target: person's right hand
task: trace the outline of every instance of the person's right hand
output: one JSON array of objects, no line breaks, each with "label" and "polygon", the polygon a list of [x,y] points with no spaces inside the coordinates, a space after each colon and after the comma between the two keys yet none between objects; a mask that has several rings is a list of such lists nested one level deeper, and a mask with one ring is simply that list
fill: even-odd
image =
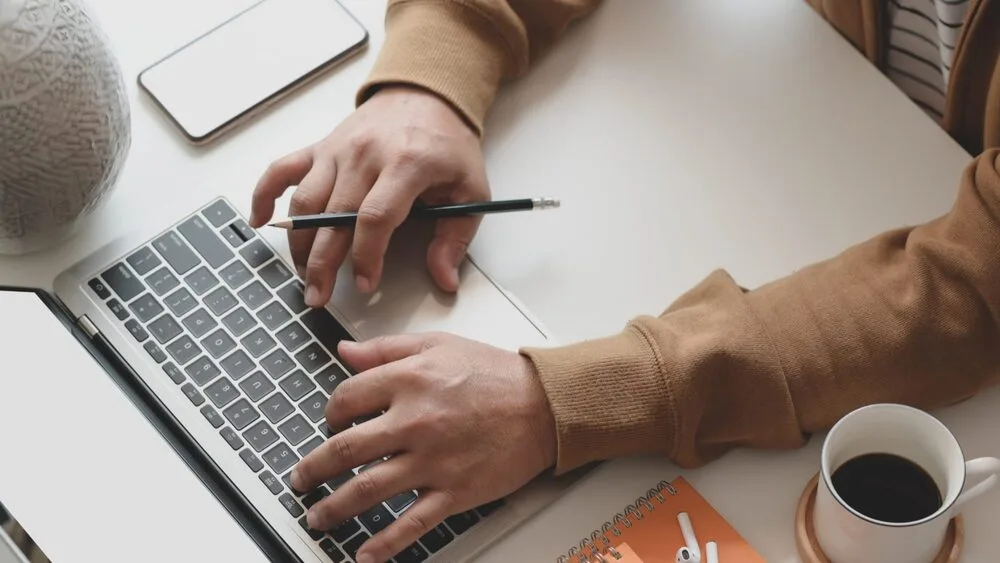
[{"label": "person's right hand", "polygon": [[[433,93],[406,86],[381,89],[323,140],[274,162],[260,180],[254,192],[250,224],[256,229],[272,218],[275,202],[291,185],[299,185],[291,199],[289,215],[357,211],[360,217],[354,229],[289,230],[289,243],[292,259],[306,283],[306,304],[321,307],[330,299],[338,270],[351,253],[357,289],[366,294],[379,286],[384,256],[391,237],[418,199],[427,204],[460,203],[490,199],[479,138],[452,107]],[[479,217],[439,220],[426,257],[431,276],[442,289],[452,292],[458,289],[458,268],[479,225]]]}]

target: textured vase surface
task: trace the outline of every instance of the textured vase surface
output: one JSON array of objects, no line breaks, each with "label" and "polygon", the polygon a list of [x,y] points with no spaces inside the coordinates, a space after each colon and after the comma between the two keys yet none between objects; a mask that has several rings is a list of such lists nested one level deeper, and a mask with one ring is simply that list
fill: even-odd
[{"label": "textured vase surface", "polygon": [[0,0],[0,254],[21,254],[51,247],[70,236],[104,199],[116,183],[131,142],[129,104],[119,65],[101,29],[79,0]]}]

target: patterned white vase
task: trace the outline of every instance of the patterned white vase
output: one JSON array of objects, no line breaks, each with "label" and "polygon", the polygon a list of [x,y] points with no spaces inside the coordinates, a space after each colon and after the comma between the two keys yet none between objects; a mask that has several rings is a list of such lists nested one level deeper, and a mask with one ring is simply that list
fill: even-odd
[{"label": "patterned white vase", "polygon": [[0,0],[0,254],[21,254],[49,248],[71,236],[104,199],[116,183],[131,143],[129,103],[118,63],[103,33],[78,0]]}]

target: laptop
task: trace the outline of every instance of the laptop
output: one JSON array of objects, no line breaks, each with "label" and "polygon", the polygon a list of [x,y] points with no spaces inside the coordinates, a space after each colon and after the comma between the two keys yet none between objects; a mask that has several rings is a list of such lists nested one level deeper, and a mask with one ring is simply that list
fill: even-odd
[{"label": "laptop", "polygon": [[[321,563],[351,561],[362,542],[403,515],[420,494],[416,490],[392,497],[332,530],[310,530],[304,519],[307,508],[352,478],[362,467],[337,477],[304,496],[292,491],[287,481],[294,464],[331,434],[323,416],[328,397],[339,383],[357,374],[335,354],[338,341],[412,330],[446,330],[506,348],[551,343],[542,325],[471,261],[464,267],[459,297],[436,294],[424,271],[420,236],[398,236],[387,259],[385,281],[377,296],[346,295],[351,284],[339,284],[331,306],[314,310],[303,305],[303,283],[263,232],[252,230],[232,202],[218,197],[172,223],[120,238],[59,274],[53,289],[0,287],[0,350],[5,364],[0,392],[0,528],[20,534],[22,540],[0,537],[3,550],[18,546],[29,561],[279,561]],[[465,562],[562,495],[580,476],[559,478],[541,477],[508,497],[453,516],[399,554],[395,561]],[[26,553],[25,541],[40,553]]]}]

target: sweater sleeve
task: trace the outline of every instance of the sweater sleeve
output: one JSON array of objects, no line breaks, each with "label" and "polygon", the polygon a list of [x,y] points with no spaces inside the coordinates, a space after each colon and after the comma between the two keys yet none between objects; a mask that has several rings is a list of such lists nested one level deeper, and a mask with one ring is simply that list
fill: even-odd
[{"label": "sweater sleeve", "polygon": [[430,90],[449,102],[481,136],[485,117],[501,82],[522,75],[534,61],[551,47],[574,20],[584,17],[596,8],[601,0],[389,0],[385,22],[385,40],[370,74],[357,93],[357,104],[364,103],[379,87],[395,84],[406,84]]},{"label": "sweater sleeve", "polygon": [[959,402],[996,383],[1000,374],[1000,149],[990,149],[971,162],[960,179],[958,195],[950,212],[926,224],[887,231],[832,257],[750,291],[742,288],[723,271],[716,271],[658,315],[633,319],[617,336],[555,348],[521,350],[533,361],[553,409],[557,428],[559,473],[595,460],[639,453],[662,453],[683,467],[702,465],[737,447],[780,449],[801,446],[809,434],[828,428],[847,412],[869,403],[894,402],[929,410]]}]

